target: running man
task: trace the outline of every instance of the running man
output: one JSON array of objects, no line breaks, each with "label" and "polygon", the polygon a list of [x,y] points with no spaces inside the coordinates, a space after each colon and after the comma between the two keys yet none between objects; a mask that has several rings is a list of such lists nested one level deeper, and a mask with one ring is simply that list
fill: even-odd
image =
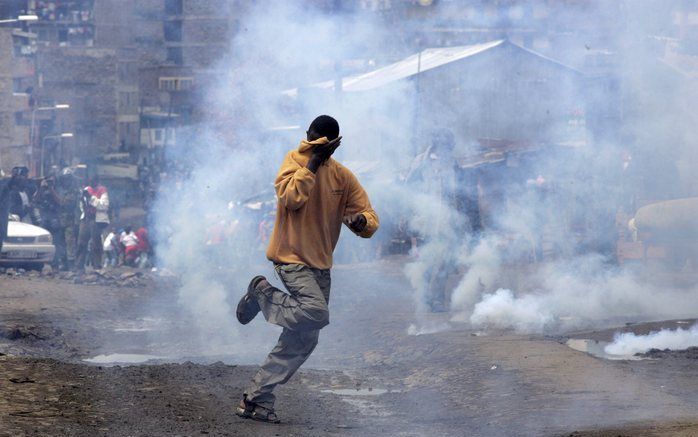
[{"label": "running man", "polygon": [[247,324],[261,311],[267,321],[283,328],[280,338],[253,379],[251,387],[246,391],[236,410],[236,415],[266,422],[280,422],[274,411],[275,397],[273,391],[276,385],[286,383],[311,354],[318,342],[320,329],[329,324],[330,271],[334,249],[338,240],[342,223],[358,236],[369,239],[379,227],[379,221],[366,193],[352,172],[330,157],[340,145],[339,126],[335,118],[322,114],[312,122],[307,132],[307,140],[301,141],[299,147],[286,155],[275,182],[275,188],[278,199],[277,212],[267,254],[288,293],[273,286],[262,275],[253,278],[237,307],[237,317],[241,324]]}]

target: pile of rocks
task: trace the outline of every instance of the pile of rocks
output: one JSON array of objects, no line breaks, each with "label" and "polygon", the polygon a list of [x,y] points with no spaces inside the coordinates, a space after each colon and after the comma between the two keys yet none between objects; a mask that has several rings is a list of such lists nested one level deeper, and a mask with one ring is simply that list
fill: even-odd
[{"label": "pile of rocks", "polygon": [[53,278],[70,281],[76,284],[99,285],[134,288],[146,286],[147,282],[151,277],[151,274],[138,270],[127,270],[129,271],[107,269],[89,270],[83,273],[78,273],[71,271],[54,271],[48,266],[47,266],[41,271],[10,267],[6,268],[0,268],[0,275],[5,275],[11,277],[34,277]]},{"label": "pile of rocks", "polygon": [[77,284],[98,285],[102,285],[133,288],[140,287],[145,287],[147,278],[146,274],[140,271],[133,271],[121,272],[103,269],[104,270],[94,270],[79,274],[72,272],[60,272],[56,275],[61,279],[70,280]]},{"label": "pile of rocks", "polygon": [[0,275],[4,275],[12,277],[19,276],[29,276],[36,277],[41,276],[43,272],[36,270],[29,270],[22,268],[14,268],[11,267],[7,268],[0,268]]}]

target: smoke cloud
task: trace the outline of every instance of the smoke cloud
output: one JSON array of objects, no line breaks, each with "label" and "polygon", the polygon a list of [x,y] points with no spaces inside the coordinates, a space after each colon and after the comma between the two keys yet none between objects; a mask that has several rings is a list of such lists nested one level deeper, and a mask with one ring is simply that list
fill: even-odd
[{"label": "smoke cloud", "polygon": [[[324,91],[308,85],[369,70],[400,59],[424,47],[398,37],[408,32],[385,24],[376,13],[356,11],[328,14],[290,2],[255,2],[240,18],[241,25],[229,53],[222,57],[216,80],[207,85],[206,99],[216,116],[179,134],[181,148],[169,150],[171,160],[182,163],[189,170],[176,182],[166,185],[154,209],[161,262],[182,276],[178,299],[191,312],[203,346],[236,354],[266,352],[272,338],[264,330],[241,328],[234,323],[233,305],[254,273],[270,274],[259,223],[272,212],[274,201],[272,182],[284,153],[297,145],[311,119],[324,112],[338,118],[344,140],[335,157],[358,175],[382,221],[382,228],[372,242],[340,238],[336,261],[369,260],[400,230],[419,243],[403,270],[414,292],[415,320],[408,332],[418,334],[446,329],[448,324],[428,322],[428,289],[434,270],[445,266],[444,286],[450,299],[450,321],[523,332],[549,332],[639,318],[651,319],[684,317],[698,312],[696,290],[653,286],[642,274],[614,263],[616,213],[634,214],[638,192],[653,200],[692,194],[691,173],[662,169],[659,160],[681,169],[694,148],[691,115],[673,116],[676,108],[686,108],[689,86],[680,80],[665,80],[646,34],[657,27],[641,25],[594,33],[594,23],[614,17],[615,9],[605,4],[565,9],[552,21],[561,28],[583,19],[594,41],[552,35],[550,44],[533,44],[545,54],[580,69],[552,66],[558,77],[518,82],[514,100],[490,101],[491,90],[510,87],[514,77],[532,67],[515,57],[493,70],[492,64],[475,62],[466,73],[448,69],[421,80],[403,80],[367,92]],[[472,179],[459,182],[479,204],[481,230],[470,216],[463,224],[464,214],[420,183],[405,181],[417,154],[428,150],[433,130],[451,130],[455,135],[454,156],[466,159],[488,151],[481,141],[503,139],[520,146],[530,140],[540,146],[535,153],[514,153],[468,169]],[[613,78],[622,78],[623,86],[581,74],[591,48],[614,50]],[[651,23],[651,10],[634,4],[632,23]],[[449,15],[450,2],[443,2],[431,16],[434,23]],[[215,245],[214,230],[226,236],[224,245]],[[627,111],[622,120],[616,117],[619,100]],[[268,341],[248,341],[251,331]],[[527,16],[518,17],[516,25],[525,27]],[[563,115],[554,120],[547,115],[551,111]],[[376,284],[390,291],[396,284]]]},{"label": "smoke cloud", "polygon": [[[167,159],[175,165],[165,177],[153,211],[160,263],[177,274],[182,281],[176,292],[180,303],[191,319],[192,350],[186,354],[231,355],[239,361],[257,361],[268,352],[276,337],[272,332],[278,329],[256,319],[249,327],[241,327],[234,317],[235,306],[254,274],[265,274],[276,286],[281,286],[265,256],[266,242],[263,235],[273,221],[276,202],[272,183],[284,154],[299,144],[310,121],[320,113],[328,113],[339,119],[344,141],[336,157],[348,156],[365,162],[378,153],[368,139],[374,134],[361,128],[366,112],[355,111],[356,106],[372,105],[370,100],[348,101],[340,105],[334,93],[316,96],[310,93],[302,99],[285,95],[284,91],[335,76],[335,64],[341,60],[363,58],[385,36],[385,28],[376,24],[373,14],[331,16],[292,2],[255,2],[242,16],[240,30],[232,41],[230,52],[222,56],[214,81],[204,85],[204,97],[211,112],[204,121],[178,132],[178,147],[169,149]],[[358,250],[362,256],[373,251],[369,243],[352,243],[337,259],[350,258],[346,253]],[[394,104],[380,100],[374,108]]]},{"label": "smoke cloud", "polygon": [[526,295],[516,299],[510,290],[500,289],[493,294],[485,294],[480,302],[475,305],[473,313],[470,319],[471,323],[476,326],[501,327],[511,327],[518,331],[527,332],[541,332],[555,320],[549,309],[541,307],[541,300],[531,295]]},{"label": "smoke cloud", "polygon": [[605,346],[604,351],[609,354],[620,355],[634,355],[640,353],[645,353],[652,349],[668,350],[683,350],[692,347],[698,347],[698,325],[694,325],[689,329],[684,329],[670,330],[664,329],[660,331],[652,332],[646,335],[637,335],[633,333],[617,333],[614,338],[613,342]]},{"label": "smoke cloud", "polygon": [[[531,272],[526,272],[525,278],[518,277],[512,278],[520,286],[518,294],[506,289],[485,292],[473,307],[463,307],[455,313],[454,319],[470,322],[473,326],[515,330],[524,333],[557,333],[572,329],[610,325],[631,321],[693,317],[698,309],[695,299],[695,290],[668,286],[659,287],[638,272],[611,264],[602,256],[593,254],[547,264]],[[506,276],[506,271],[500,270],[500,280]]]}]

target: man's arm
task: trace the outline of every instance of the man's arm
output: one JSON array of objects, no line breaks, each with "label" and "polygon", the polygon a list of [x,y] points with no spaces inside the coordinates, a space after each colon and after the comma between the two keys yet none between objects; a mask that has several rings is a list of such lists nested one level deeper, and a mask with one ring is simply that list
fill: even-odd
[{"label": "man's arm", "polygon": [[379,226],[379,219],[376,213],[373,209],[367,194],[354,175],[350,173],[350,175],[347,187],[348,191],[348,198],[344,213],[344,222],[355,234],[363,238],[369,238],[375,233]]},{"label": "man's arm", "polygon": [[292,159],[289,153],[284,160],[275,181],[275,187],[277,196],[281,205],[291,210],[296,210],[302,207],[308,199],[311,192],[315,184],[315,174],[307,168],[302,166]]}]

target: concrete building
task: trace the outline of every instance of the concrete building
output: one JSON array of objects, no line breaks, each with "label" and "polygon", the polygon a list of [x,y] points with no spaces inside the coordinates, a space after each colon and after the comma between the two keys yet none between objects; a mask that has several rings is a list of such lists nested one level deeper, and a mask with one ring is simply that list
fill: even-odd
[{"label": "concrete building", "polygon": [[68,164],[94,159],[101,154],[121,146],[122,140],[127,147],[130,138],[137,137],[138,125],[138,110],[137,91],[129,91],[123,84],[123,78],[120,74],[118,52],[113,49],[104,49],[93,47],[63,47],[46,49],[41,47],[37,54],[38,86],[36,90],[37,99],[65,102],[71,105],[70,110],[57,115],[57,132],[47,132],[43,129],[37,130],[39,142],[46,136],[64,132],[75,133],[71,146],[65,149],[59,159]]},{"label": "concrete building", "polygon": [[63,0],[59,1],[41,0],[27,0],[26,5],[26,11],[38,15],[38,21],[32,24],[32,30],[37,34],[40,45],[57,47],[78,46],[94,46],[95,25],[93,11],[94,0]]},{"label": "concrete building", "polygon": [[195,0],[165,0],[165,20],[163,24],[167,53],[167,60],[175,65],[181,65],[199,68],[207,68],[212,66],[228,48],[231,39],[238,27],[238,22],[235,18],[242,10],[242,2],[235,1]]},{"label": "concrete building", "polygon": [[[95,159],[108,151],[119,149],[131,151],[133,159],[140,159],[152,150],[175,142],[177,127],[216,117],[204,103],[199,91],[217,74],[217,61],[228,52],[249,2],[234,0],[10,0],[0,3],[0,14],[11,17],[21,13],[35,13],[39,19],[23,29],[17,29],[12,38],[38,42],[14,45],[27,60],[36,55],[37,71],[20,80],[13,80],[15,92],[32,91],[26,101],[72,104],[72,110],[37,112],[34,148],[39,148],[45,138],[63,132],[72,132],[76,136],[64,145],[67,160]],[[488,40],[505,39],[563,61],[584,71],[608,71],[611,67],[606,62],[615,49],[607,44],[620,29],[619,24],[629,20],[630,2],[591,2],[580,0],[415,1],[411,0],[305,0],[304,4],[329,14],[362,12],[379,15],[391,31],[390,41],[376,41],[374,47],[367,47],[360,60],[342,60],[341,70],[345,75],[366,68],[366,60],[379,60],[381,64],[397,60],[424,48],[475,44]],[[696,32],[694,9],[684,5],[676,16],[674,6],[663,8],[662,29],[679,29],[667,39],[691,40]],[[351,61],[357,61],[360,67],[348,66]],[[0,64],[11,62],[4,55]],[[8,79],[7,68],[0,67]],[[394,54],[385,51],[394,46]],[[8,107],[7,99],[0,105]],[[20,126],[24,119],[16,118]]]},{"label": "concrete building", "polygon": [[[48,154],[64,164],[95,161],[103,154],[115,151],[134,151],[138,148],[140,123],[140,100],[138,70],[141,62],[157,62],[157,47],[162,45],[162,39],[157,38],[159,26],[148,26],[148,24],[161,22],[147,14],[147,7],[162,2],[132,1],[84,0],[86,1],[62,2],[52,7],[49,2],[34,2],[39,20],[32,26],[39,36],[39,49],[37,53],[37,69],[38,85],[35,91],[37,99],[66,102],[71,105],[71,109],[58,115],[58,130],[72,132],[74,136],[69,147],[62,147],[61,154]],[[89,38],[61,38],[67,27],[69,36],[78,34],[77,26],[89,27]],[[38,140],[56,134],[39,128]],[[56,12],[46,14],[41,7]],[[143,15],[136,15],[137,10],[146,11]],[[58,41],[52,35],[59,35]],[[136,8],[137,2],[142,8]]]},{"label": "concrete building", "polygon": [[33,86],[34,72],[34,65],[32,56],[33,42],[30,34],[19,29],[0,27],[0,168],[7,173],[13,166],[30,165],[30,130],[32,106],[31,91]]},{"label": "concrete building", "polygon": [[[117,93],[122,96],[117,117],[117,144],[132,152],[133,158],[141,161],[162,152],[161,147],[175,143],[177,126],[189,124],[202,116],[196,86],[215,68],[216,62],[229,48],[229,42],[237,28],[237,17],[242,8],[236,1],[194,0],[125,0],[118,2],[107,0],[94,0],[93,7],[95,30],[95,47],[119,49],[121,70],[128,73],[118,86]],[[133,113],[129,105],[133,99],[138,99],[139,135],[133,136]]]}]

